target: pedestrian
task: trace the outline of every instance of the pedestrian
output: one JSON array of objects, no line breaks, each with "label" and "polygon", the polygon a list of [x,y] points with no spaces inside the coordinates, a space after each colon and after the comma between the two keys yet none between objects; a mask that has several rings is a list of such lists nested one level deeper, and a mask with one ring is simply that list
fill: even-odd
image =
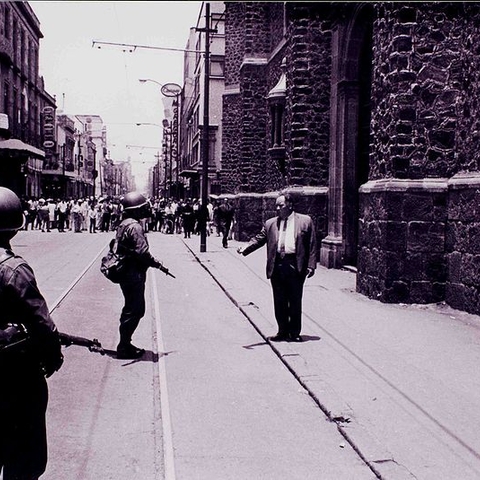
[{"label": "pedestrian", "polygon": [[214,204],[213,209],[213,222],[215,229],[217,238],[221,236],[221,228],[219,216],[220,201],[217,199]]},{"label": "pedestrian", "polygon": [[73,224],[74,232],[77,233],[82,232],[82,208],[81,204],[83,200],[79,199],[74,202],[74,203],[71,209],[71,211],[73,219]]},{"label": "pedestrian", "polygon": [[92,201],[89,207],[88,215],[89,221],[89,233],[96,233],[96,228],[97,212],[98,208],[96,204],[94,199],[94,201]]},{"label": "pedestrian", "polygon": [[64,199],[60,199],[58,200],[57,209],[58,231],[61,232],[65,232],[65,224],[67,216],[68,205],[66,201]]},{"label": "pedestrian", "polygon": [[194,230],[195,222],[195,218],[193,206],[190,199],[188,199],[182,207],[182,218],[184,233],[184,238],[190,238]]},{"label": "pedestrian", "polygon": [[[48,205],[43,198],[40,198],[39,201],[38,213],[39,223],[39,228],[43,232],[48,231],[46,232],[50,232],[49,223],[49,209]],[[47,230],[44,229],[46,228]]]},{"label": "pedestrian", "polygon": [[228,240],[229,234],[233,219],[234,214],[234,210],[228,198],[225,198],[223,202],[220,206],[218,210],[218,219],[220,223],[220,228],[222,235],[222,246],[227,249],[228,245]]},{"label": "pedestrian", "polygon": [[276,200],[276,206],[277,216],[266,221],[260,233],[251,239],[247,245],[241,247],[236,251],[245,256],[267,244],[267,254],[266,273],[271,282],[274,302],[274,311],[278,327],[277,334],[268,338],[272,341],[289,341],[302,342],[301,329],[302,298],[305,279],[313,276],[316,268],[316,239],[314,226],[311,217],[294,211],[293,201],[289,193],[281,193]]},{"label": "pedestrian", "polygon": [[28,231],[28,225],[31,225],[31,230],[34,230],[37,219],[38,200],[34,197],[32,197],[28,202],[28,212],[26,228]]},{"label": "pedestrian", "polygon": [[57,206],[55,202],[51,197],[47,201],[48,210],[47,231],[48,232],[50,232],[52,228],[55,228],[56,212]]},{"label": "pedestrian", "polygon": [[[48,388],[46,379],[61,367],[63,359],[58,331],[51,317],[45,300],[38,288],[33,270],[23,258],[13,253],[11,249],[10,241],[23,226],[24,222],[20,201],[14,192],[4,187],[0,187],[0,303],[2,310],[0,317],[0,381],[1,385],[0,410],[3,414],[0,424],[0,476],[5,480],[36,480],[46,471],[47,459],[46,415],[48,399]],[[20,348],[14,348],[22,331],[28,333],[29,341]]]},{"label": "pedestrian", "polygon": [[141,357],[146,350],[137,347],[132,344],[132,337],[141,319],[145,313],[145,292],[146,274],[149,267],[160,268],[168,272],[163,266],[161,262],[151,255],[145,232],[140,220],[146,218],[150,211],[149,202],[140,192],[129,192],[120,200],[123,207],[123,218],[117,229],[117,240],[118,244],[117,251],[120,255],[125,255],[125,266],[122,280],[120,282],[120,287],[124,297],[124,305],[121,313],[119,330],[120,340],[117,349],[117,359],[135,359]]},{"label": "pedestrian", "polygon": [[108,198],[103,200],[101,204],[102,217],[101,224],[101,229],[99,229],[103,232],[107,232],[110,231],[110,225],[112,209],[111,206],[110,201]]}]

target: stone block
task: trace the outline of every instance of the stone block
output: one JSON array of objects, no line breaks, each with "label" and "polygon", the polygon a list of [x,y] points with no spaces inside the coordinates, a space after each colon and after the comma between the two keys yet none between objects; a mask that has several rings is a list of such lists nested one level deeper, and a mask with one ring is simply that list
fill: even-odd
[{"label": "stone block", "polygon": [[410,287],[410,294],[409,303],[414,303],[421,304],[432,303],[433,295],[433,286],[431,282],[425,281],[412,281]]},{"label": "stone block", "polygon": [[393,281],[390,285],[386,287],[384,292],[381,298],[383,302],[388,303],[410,303],[410,289],[408,283],[404,281]]},{"label": "stone block", "polygon": [[445,230],[445,225],[442,223],[424,222],[418,221],[414,221],[408,223],[407,240],[407,248],[409,251],[430,252],[444,252]]},{"label": "stone block", "polygon": [[465,302],[465,292],[466,288],[463,284],[451,282],[447,282],[446,287],[445,296],[445,300],[447,304],[456,309],[464,310]]},{"label": "stone block", "polygon": [[406,252],[407,227],[407,223],[400,221],[389,221],[385,223],[384,231],[385,233],[385,239],[384,244],[386,249],[391,251],[402,252]]},{"label": "stone block", "polygon": [[447,255],[448,282],[453,283],[460,283],[461,279],[462,263],[462,255],[458,252],[453,252]]},{"label": "stone block", "polygon": [[424,258],[424,270],[426,279],[427,279],[433,283],[443,284],[447,281],[448,275],[447,261],[446,257],[443,252],[442,253],[426,255]]}]

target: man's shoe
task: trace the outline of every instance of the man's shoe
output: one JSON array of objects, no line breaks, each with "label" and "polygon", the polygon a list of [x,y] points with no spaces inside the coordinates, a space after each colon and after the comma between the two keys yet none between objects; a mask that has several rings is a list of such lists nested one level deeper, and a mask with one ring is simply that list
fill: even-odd
[{"label": "man's shoe", "polygon": [[291,336],[289,339],[289,341],[294,342],[303,342],[303,338],[300,336]]},{"label": "man's shoe", "polygon": [[145,352],[145,350],[132,345],[130,346],[117,348],[117,358],[120,359],[137,359],[141,357]]},{"label": "man's shoe", "polygon": [[286,341],[288,340],[288,337],[285,335],[277,334],[277,335],[269,337],[268,336],[268,340],[275,342]]}]

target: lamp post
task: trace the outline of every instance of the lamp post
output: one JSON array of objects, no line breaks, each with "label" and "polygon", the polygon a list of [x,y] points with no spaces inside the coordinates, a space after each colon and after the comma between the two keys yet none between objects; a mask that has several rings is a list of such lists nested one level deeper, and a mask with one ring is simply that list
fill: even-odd
[{"label": "lamp post", "polygon": [[[208,183],[209,147],[209,97],[210,93],[209,89],[210,85],[210,34],[216,32],[216,28],[211,28],[210,24],[211,20],[210,9],[210,3],[205,2],[205,28],[196,28],[197,32],[203,32],[205,36],[204,67],[204,108],[202,136],[203,145],[202,152],[202,208],[206,210],[208,199]],[[206,252],[207,222],[203,222],[204,224],[200,233],[200,252]]]},{"label": "lamp post", "polygon": [[[170,190],[170,195],[172,192],[172,183],[173,156],[174,147],[175,149],[175,161],[176,173],[175,192],[178,193],[178,181],[179,167],[178,152],[179,148],[178,133],[178,122],[179,100],[182,91],[182,87],[175,83],[167,83],[163,84],[153,79],[147,78],[139,79],[140,83],[150,82],[159,85],[161,89],[161,93],[166,97],[174,97],[173,105],[174,109],[173,118],[170,124],[169,132],[170,138],[170,166],[169,170]],[[166,128],[164,123],[164,133],[166,133]]]}]

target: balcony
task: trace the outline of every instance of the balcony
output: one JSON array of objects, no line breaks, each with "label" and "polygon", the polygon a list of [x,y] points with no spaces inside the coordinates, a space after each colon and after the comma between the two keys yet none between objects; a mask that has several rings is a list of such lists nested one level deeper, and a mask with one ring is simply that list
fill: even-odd
[{"label": "balcony", "polygon": [[13,49],[9,41],[8,41],[4,38],[0,38],[0,60],[10,65],[13,61]]}]

